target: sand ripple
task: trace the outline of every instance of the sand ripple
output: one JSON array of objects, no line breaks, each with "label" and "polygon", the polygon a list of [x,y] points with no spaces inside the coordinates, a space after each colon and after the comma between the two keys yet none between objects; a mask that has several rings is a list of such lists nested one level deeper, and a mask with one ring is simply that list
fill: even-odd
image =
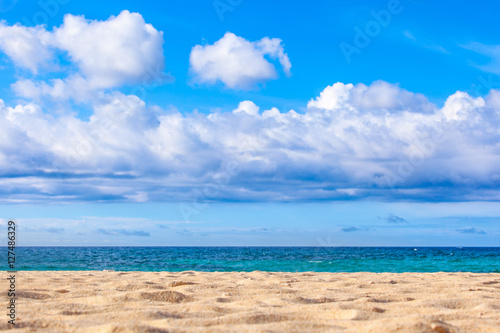
[{"label": "sand ripple", "polygon": [[[442,273],[408,273],[398,274],[380,273],[298,273],[254,272],[209,273],[192,271],[175,273],[169,272],[18,272],[18,317],[16,331],[21,332],[269,332],[431,332],[443,333],[464,332],[500,332],[500,274]],[[8,330],[7,320],[0,321],[0,330]],[[1,294],[3,304],[7,304],[6,294]]]}]

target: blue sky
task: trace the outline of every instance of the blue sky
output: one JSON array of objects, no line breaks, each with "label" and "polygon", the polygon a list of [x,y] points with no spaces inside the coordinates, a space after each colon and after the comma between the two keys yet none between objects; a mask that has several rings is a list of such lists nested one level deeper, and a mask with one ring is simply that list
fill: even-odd
[{"label": "blue sky", "polygon": [[500,165],[500,47],[497,2],[440,1],[318,1],[313,4],[254,1],[185,1],[160,3],[128,1],[88,2],[66,0],[34,1],[13,0],[0,2],[0,211],[3,218],[15,218],[25,227],[25,245],[452,245],[463,246],[498,245]]}]

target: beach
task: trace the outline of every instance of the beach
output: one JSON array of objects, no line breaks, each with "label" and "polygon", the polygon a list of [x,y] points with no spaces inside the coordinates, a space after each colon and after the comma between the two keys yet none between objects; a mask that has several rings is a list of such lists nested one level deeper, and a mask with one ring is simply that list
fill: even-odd
[{"label": "beach", "polygon": [[[324,332],[498,332],[500,325],[500,273],[323,273],[309,272],[295,273],[273,272],[199,272],[195,271],[175,272],[58,271],[22,271],[17,273],[16,288],[16,330],[22,332]],[[0,329],[5,330],[12,328],[4,314]],[[3,304],[8,304],[7,294],[2,292]]]}]

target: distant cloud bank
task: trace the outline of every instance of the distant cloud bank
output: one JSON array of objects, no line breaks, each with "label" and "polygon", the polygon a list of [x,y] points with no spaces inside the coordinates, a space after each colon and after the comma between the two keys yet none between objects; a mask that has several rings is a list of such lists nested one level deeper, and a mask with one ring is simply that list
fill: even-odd
[{"label": "distant cloud bank", "polygon": [[[339,199],[375,197],[445,200],[499,200],[500,140],[500,91],[492,91],[484,98],[473,98],[462,91],[450,96],[442,108],[435,107],[424,98],[385,82],[376,82],[370,86],[336,83],[310,102],[305,112],[281,111],[277,109],[261,110],[251,101],[242,102],[232,113],[184,114],[150,108],[137,97],[116,92],[103,95],[91,102],[93,113],[87,121],[72,115],[58,116],[47,112],[35,103],[6,106],[0,100],[0,164],[2,172],[2,196],[7,202],[49,200],[191,201],[192,189],[202,190],[207,183],[214,188],[206,197],[215,200],[262,200],[281,201]],[[365,98],[373,90],[377,91],[377,99]],[[234,163],[233,171],[225,172],[226,163]],[[399,217],[393,216],[387,222],[400,223]]]}]

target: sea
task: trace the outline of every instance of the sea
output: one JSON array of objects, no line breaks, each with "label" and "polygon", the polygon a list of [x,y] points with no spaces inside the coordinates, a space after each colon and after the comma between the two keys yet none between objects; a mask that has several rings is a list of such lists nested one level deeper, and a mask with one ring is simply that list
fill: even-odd
[{"label": "sea", "polygon": [[[15,247],[15,269],[19,271],[30,270],[62,271],[75,270],[155,271],[246,271],[321,272],[474,272],[483,273],[500,272],[500,247]],[[4,248],[5,258],[0,264],[0,270],[10,270],[7,266],[7,248]]]}]

